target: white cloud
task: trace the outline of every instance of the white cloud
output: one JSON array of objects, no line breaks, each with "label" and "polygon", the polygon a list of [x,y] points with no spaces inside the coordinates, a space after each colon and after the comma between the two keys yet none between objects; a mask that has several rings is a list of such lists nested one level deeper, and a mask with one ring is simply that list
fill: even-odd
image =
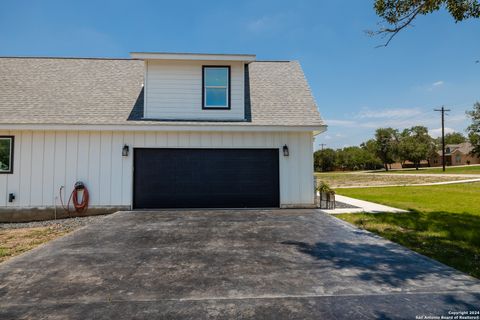
[{"label": "white cloud", "polygon": [[326,120],[327,124],[333,127],[365,128],[374,129],[382,127],[386,127],[403,128],[410,127],[414,125],[422,125],[429,126],[435,123],[436,118],[432,118],[432,115],[430,111],[425,111],[420,108],[382,108],[378,109],[364,108],[356,114],[351,115],[351,120],[344,120],[336,119]]},{"label": "white cloud", "polygon": [[328,119],[330,120],[325,120],[327,125],[329,126],[333,126],[350,127],[355,126],[358,124],[354,121],[350,120],[344,120],[332,119]]},{"label": "white cloud", "polygon": [[375,121],[366,122],[359,125],[366,128],[374,128],[391,127],[399,129],[410,127],[416,125],[421,125],[428,126],[430,120],[420,118],[416,119],[411,118],[402,119],[387,119]]},{"label": "white cloud", "polygon": [[445,121],[451,123],[463,123],[468,120],[468,118],[466,114],[462,112],[453,115],[449,115],[448,112],[445,118]]},{"label": "white cloud", "polygon": [[256,32],[260,32],[275,29],[279,26],[280,26],[284,16],[281,14],[277,14],[273,15],[265,15],[256,19],[252,20],[247,23],[247,27],[249,31]]},{"label": "white cloud", "polygon": [[424,89],[425,87],[427,91],[432,91],[437,90],[445,84],[446,83],[442,80],[441,80],[434,82],[428,85],[424,86]]},{"label": "white cloud", "polygon": [[[319,138],[333,147],[340,147],[347,142],[352,145],[356,145],[371,138],[377,128],[381,128],[390,127],[401,130],[419,125],[427,127],[432,138],[441,136],[441,118],[439,113],[433,111],[434,107],[430,106],[425,107],[393,108],[362,108],[358,112],[347,115],[340,115],[339,118],[326,120],[328,127],[328,137]],[[452,110],[445,116],[446,133],[455,132],[462,132],[468,123],[464,108],[455,108],[451,107]]]},{"label": "white cloud", "polygon": [[[441,136],[441,118],[439,113],[432,110],[438,106],[417,106],[419,107],[393,108],[371,108],[365,107],[360,109],[356,112],[349,114],[340,114],[334,119],[326,120],[328,127],[328,145],[332,147],[341,147],[346,143],[352,145],[356,145],[371,138],[377,128],[386,127],[391,127],[401,130],[414,126],[419,125],[427,127],[431,136],[436,137]],[[447,103],[447,107],[452,110],[445,115],[446,133],[455,132],[463,132],[466,127],[470,122],[465,114],[465,110],[469,107],[451,104],[450,107]],[[323,134],[320,138],[318,139],[323,139]]]},{"label": "white cloud", "polygon": [[[439,128],[429,130],[429,134],[434,138],[440,137],[442,133],[442,129],[441,127]],[[453,128],[445,127],[445,134],[452,133],[456,131]]]},{"label": "white cloud", "polygon": [[421,114],[423,112],[417,108],[397,108],[373,109],[366,108],[359,112],[357,116],[359,118],[402,118],[409,117]]}]

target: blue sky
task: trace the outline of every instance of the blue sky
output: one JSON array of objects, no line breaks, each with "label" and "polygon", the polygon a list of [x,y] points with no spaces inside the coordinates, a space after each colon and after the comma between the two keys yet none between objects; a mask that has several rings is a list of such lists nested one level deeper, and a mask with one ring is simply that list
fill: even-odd
[{"label": "blue sky", "polygon": [[391,126],[402,129],[416,124],[427,125],[433,134],[438,134],[440,125],[439,116],[432,109],[444,105],[452,109],[447,119],[447,131],[455,130],[463,132],[468,124],[464,112],[480,99],[480,63],[475,63],[480,57],[480,20],[472,20],[456,24],[445,11],[417,19],[414,27],[400,34],[387,48],[374,48],[383,40],[369,37],[363,31],[376,28],[379,20],[375,15],[370,0],[347,1],[249,1],[101,1],[0,1],[0,56],[128,57],[130,51],[155,51],[233,53],[256,53],[259,60],[294,59],[301,62],[322,115],[330,126],[328,132],[317,137],[316,144],[324,143],[331,148],[357,144],[371,137],[376,127]]}]

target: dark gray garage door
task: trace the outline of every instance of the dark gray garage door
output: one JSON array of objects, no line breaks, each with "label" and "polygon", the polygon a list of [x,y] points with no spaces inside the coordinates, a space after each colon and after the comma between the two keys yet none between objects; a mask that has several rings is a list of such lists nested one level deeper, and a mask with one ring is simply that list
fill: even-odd
[{"label": "dark gray garage door", "polygon": [[230,208],[253,207],[279,207],[279,149],[163,149],[135,148],[134,153],[134,208],[140,209],[151,208]]}]

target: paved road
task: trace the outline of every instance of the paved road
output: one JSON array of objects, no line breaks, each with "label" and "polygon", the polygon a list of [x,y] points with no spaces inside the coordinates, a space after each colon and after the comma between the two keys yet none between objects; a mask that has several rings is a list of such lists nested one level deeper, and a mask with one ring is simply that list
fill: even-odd
[{"label": "paved road", "polygon": [[480,305],[480,281],[463,274],[380,238],[359,230],[315,210],[215,210],[199,211],[120,212],[0,265],[0,319],[253,319],[362,319],[383,318],[413,319],[419,315],[445,315],[450,311],[478,310]]}]

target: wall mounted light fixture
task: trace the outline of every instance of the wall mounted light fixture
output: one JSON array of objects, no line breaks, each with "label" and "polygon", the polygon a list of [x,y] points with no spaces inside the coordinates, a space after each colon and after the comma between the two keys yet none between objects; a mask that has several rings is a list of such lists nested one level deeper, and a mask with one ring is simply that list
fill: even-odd
[{"label": "wall mounted light fixture", "polygon": [[122,155],[123,157],[127,157],[129,154],[129,147],[128,145],[124,145],[122,149]]},{"label": "wall mounted light fixture", "polygon": [[288,155],[289,157],[289,150],[287,145],[284,145],[283,148],[283,155],[287,157]]}]

